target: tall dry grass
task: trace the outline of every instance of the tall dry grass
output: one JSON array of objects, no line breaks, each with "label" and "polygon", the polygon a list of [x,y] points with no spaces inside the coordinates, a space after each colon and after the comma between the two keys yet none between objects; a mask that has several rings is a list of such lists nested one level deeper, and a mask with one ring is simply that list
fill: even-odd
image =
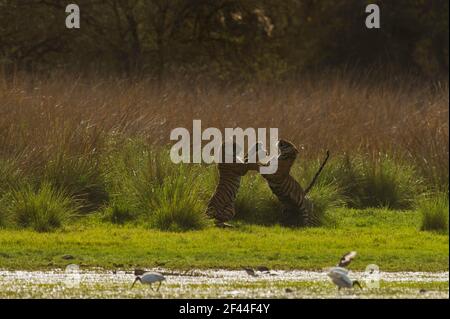
[{"label": "tall dry grass", "polygon": [[[210,83],[179,80],[170,82],[161,87],[144,80],[137,82],[93,77],[81,78],[56,75],[45,78],[26,76],[0,79],[0,227],[8,224],[20,211],[20,207],[32,207],[33,216],[45,216],[46,207],[38,204],[51,197],[56,207],[67,207],[66,197],[73,201],[77,215],[102,210],[112,222],[121,222],[141,218],[161,229],[195,229],[207,224],[203,214],[205,203],[215,187],[213,170],[176,167],[155,147],[169,144],[169,132],[176,127],[191,128],[193,119],[201,119],[203,127],[277,127],[281,136],[304,148],[293,172],[302,185],[308,183],[326,149],[330,149],[333,156],[311,196],[322,216],[327,208],[344,203],[357,206],[380,205],[396,208],[409,208],[424,183],[429,191],[448,191],[448,82],[428,85],[408,77],[393,78],[383,82],[370,79],[369,75],[349,73],[328,73],[284,84],[223,87]],[[237,202],[238,218],[251,222],[270,224],[279,222],[281,217],[275,213],[278,206],[263,180],[246,175]],[[7,205],[18,191],[22,191],[21,206]],[[39,219],[43,230],[50,219]],[[49,196],[62,190],[65,197]],[[50,188],[53,192],[26,191]],[[162,166],[154,173],[152,162]]]},{"label": "tall dry grass", "polygon": [[11,79],[0,79],[0,158],[16,158],[22,171],[40,170],[48,163],[59,163],[61,156],[68,159],[78,158],[93,163],[108,137],[114,135],[143,137],[151,144],[169,144],[169,132],[176,127],[192,127],[192,119],[201,119],[203,127],[278,127],[281,136],[305,147],[301,157],[315,158],[327,148],[334,154],[361,154],[377,157],[380,152],[403,158],[415,164],[422,175],[434,185],[448,185],[448,138],[449,134],[448,111],[448,82],[428,85],[407,77],[395,77],[383,82],[370,80],[370,75],[360,75],[352,73],[330,73],[280,85],[252,87],[220,87],[213,84],[199,83],[189,85],[187,81],[174,81],[165,85],[163,89],[144,81],[131,83],[125,80],[91,78],[87,79],[75,78],[60,75],[43,79],[17,76]]}]

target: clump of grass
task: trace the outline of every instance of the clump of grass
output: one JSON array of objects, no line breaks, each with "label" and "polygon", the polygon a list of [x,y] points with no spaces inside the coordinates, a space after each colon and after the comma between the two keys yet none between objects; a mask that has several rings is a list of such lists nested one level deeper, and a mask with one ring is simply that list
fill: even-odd
[{"label": "clump of grass", "polygon": [[11,201],[9,205],[8,210],[17,225],[24,228],[31,228],[39,232],[47,232],[59,228],[71,218],[75,216],[76,212],[72,198],[62,191],[54,187],[49,183],[44,183],[36,190],[29,185],[12,192]]},{"label": "clump of grass", "polygon": [[135,213],[133,209],[126,204],[125,204],[118,202],[114,202],[116,203],[111,203],[106,207],[105,208],[103,212],[103,220],[106,220],[111,222],[115,224],[125,224],[125,223],[136,219]]},{"label": "clump of grass", "polygon": [[448,233],[449,229],[449,200],[448,193],[440,193],[435,195],[424,198],[418,201],[417,206],[418,211],[422,214],[422,222],[421,229],[429,231],[437,231],[444,232]]},{"label": "clump of grass", "polygon": [[[346,201],[348,205],[355,208],[378,207],[385,207],[395,209],[408,209],[412,207],[417,196],[423,193],[425,188],[423,181],[412,165],[406,164],[400,159],[396,159],[384,154],[378,154],[372,157],[367,156],[357,155],[351,157],[347,154],[335,158],[330,161],[321,173],[318,183],[322,185],[331,184],[337,186],[336,195],[338,201]],[[308,184],[319,165],[316,161],[306,162],[303,174],[299,173],[306,186]],[[299,171],[298,165],[295,170]]]},{"label": "clump of grass", "polygon": [[199,167],[194,165],[172,164],[166,151],[161,154],[154,154],[153,163],[153,173],[149,175],[145,175],[147,178],[141,180],[136,184],[139,201],[139,205],[150,221],[150,225],[161,230],[179,231],[194,230],[204,228],[207,224],[207,218],[205,214],[206,203],[203,199],[204,189],[205,185],[201,183]]},{"label": "clump of grass", "polygon": [[313,212],[312,210],[313,218],[312,217],[313,224],[309,226],[328,226],[334,223],[333,219],[326,213],[337,208],[344,207],[346,204],[345,197],[341,193],[339,187],[335,184],[329,183],[331,184],[320,184],[316,187],[312,188],[308,195],[308,197],[311,201],[313,205]]},{"label": "clump of grass", "polygon": [[[362,169],[362,182],[360,186],[362,191],[361,197],[358,198],[360,206],[367,207],[386,207],[394,209],[408,209],[412,207],[417,196],[423,192],[423,182],[419,175],[411,165],[403,164],[400,160],[396,160],[386,155],[378,155],[375,159],[358,163]],[[361,160],[359,157],[357,160]]]},{"label": "clump of grass", "polygon": [[201,229],[208,225],[208,220],[204,213],[205,205],[199,199],[196,193],[195,189],[191,183],[192,181],[181,175],[173,175],[168,177],[163,185],[154,192],[148,209],[151,210],[150,221],[150,225],[160,230],[175,231],[183,231]]},{"label": "clump of grass", "polygon": [[272,193],[266,181],[257,173],[252,172],[243,177],[241,181],[241,185],[238,193],[235,205],[236,219],[251,223],[266,225],[272,225],[280,222],[281,214],[280,216],[281,207],[276,198]]},{"label": "clump of grass", "polygon": [[113,149],[109,156],[105,159],[109,168],[106,174],[107,185],[111,198],[112,206],[107,209],[112,222],[143,220],[152,227],[164,230],[179,230],[200,229],[207,225],[205,212],[205,190],[211,188],[205,181],[209,179],[208,175],[210,171],[197,165],[175,164],[171,162],[167,150],[163,149],[151,148],[143,142],[138,140],[129,140],[117,145],[111,145]]},{"label": "clump of grass", "polygon": [[90,212],[96,210],[107,201],[108,195],[105,189],[105,183],[99,167],[99,163],[97,157],[85,155],[74,156],[70,156],[62,152],[60,152],[46,163],[45,170],[43,178],[57,187],[67,190],[65,191],[78,200],[82,212]]}]

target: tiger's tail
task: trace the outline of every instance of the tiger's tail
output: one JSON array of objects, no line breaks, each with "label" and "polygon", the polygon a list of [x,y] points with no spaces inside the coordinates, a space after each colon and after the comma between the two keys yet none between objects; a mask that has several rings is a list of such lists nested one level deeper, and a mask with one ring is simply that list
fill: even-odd
[{"label": "tiger's tail", "polygon": [[329,150],[327,150],[326,155],[326,156],[320,167],[314,176],[312,180],[308,186],[305,190],[305,195],[308,194],[308,193],[314,185],[317,179],[327,162],[329,158],[330,154]]}]

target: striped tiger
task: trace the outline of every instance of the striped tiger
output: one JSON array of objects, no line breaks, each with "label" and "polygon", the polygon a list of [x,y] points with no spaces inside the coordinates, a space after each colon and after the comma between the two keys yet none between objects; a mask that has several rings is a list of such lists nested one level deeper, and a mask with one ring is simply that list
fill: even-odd
[{"label": "striped tiger", "polygon": [[[237,156],[238,150],[238,146],[233,142],[233,163],[225,163],[225,142],[222,146],[222,154],[221,163],[218,164],[219,180],[214,193],[208,203],[206,211],[207,216],[214,219],[217,227],[232,227],[227,222],[233,218],[235,214],[235,201],[240,185],[242,175],[243,176],[250,170],[255,170],[259,167],[255,164],[247,163],[248,154],[245,159],[241,159]],[[249,154],[257,149],[256,145],[249,149]]]},{"label": "striped tiger", "polygon": [[283,212],[286,216],[293,213],[300,214],[301,222],[299,223],[303,226],[312,226],[316,225],[320,222],[314,214],[314,209],[313,204],[307,196],[308,192],[312,187],[327,161],[330,153],[327,150],[327,157],[305,191],[296,180],[290,175],[290,171],[299,152],[295,146],[290,142],[281,139],[278,143],[279,154],[278,157],[278,170],[273,174],[263,175],[272,191],[277,197],[283,206]]}]

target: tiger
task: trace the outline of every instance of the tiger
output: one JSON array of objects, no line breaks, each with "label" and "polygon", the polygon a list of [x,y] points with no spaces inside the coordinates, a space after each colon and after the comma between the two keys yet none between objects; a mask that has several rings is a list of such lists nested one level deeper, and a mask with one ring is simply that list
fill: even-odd
[{"label": "tiger", "polygon": [[208,203],[206,210],[206,215],[215,220],[216,227],[233,227],[228,223],[235,215],[235,201],[240,185],[242,175],[243,176],[250,170],[257,170],[259,165],[252,163],[248,163],[248,157],[250,153],[257,150],[258,146],[254,145],[245,156],[244,159],[240,159],[237,155],[238,152],[236,143],[233,143],[233,163],[226,163],[224,155],[225,153],[225,143],[222,143],[222,153],[221,160],[218,164],[219,180],[214,193]]},{"label": "tiger", "polygon": [[327,151],[327,156],[308,187],[304,190],[301,186],[290,174],[291,169],[296,159],[299,152],[295,146],[291,142],[281,139],[278,142],[279,155],[278,156],[278,170],[273,174],[267,174],[263,175],[272,191],[277,197],[283,207],[283,215],[287,216],[293,214],[300,214],[300,226],[312,226],[316,225],[320,222],[313,213],[314,212],[314,208],[313,204],[307,195],[309,191],[312,187],[327,161],[329,156],[329,151]]}]

